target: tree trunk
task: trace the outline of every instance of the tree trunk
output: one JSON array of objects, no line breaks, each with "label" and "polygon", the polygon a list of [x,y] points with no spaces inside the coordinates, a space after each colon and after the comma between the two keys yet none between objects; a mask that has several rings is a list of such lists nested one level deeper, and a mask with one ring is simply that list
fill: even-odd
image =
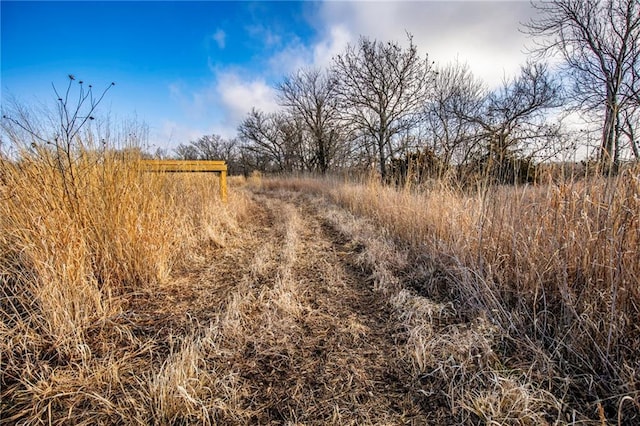
[{"label": "tree trunk", "polygon": [[324,135],[320,133],[317,138],[318,150],[318,161],[319,169],[322,175],[325,175],[328,168],[328,166]]},{"label": "tree trunk", "polygon": [[381,182],[384,183],[387,181],[386,156],[385,153],[385,137],[384,132],[379,132],[377,144],[378,144],[378,151],[380,164]]},{"label": "tree trunk", "polygon": [[601,146],[598,160],[600,165],[601,171],[605,176],[613,172],[615,167],[615,161],[614,148],[618,149],[615,142],[616,138],[616,123],[617,115],[616,100],[609,87],[607,90],[607,99],[605,107],[605,116],[603,126]]},{"label": "tree trunk", "polygon": [[636,140],[634,129],[631,119],[628,116],[625,121],[626,130],[624,131],[628,138],[629,138],[629,142],[636,161],[640,160],[640,153],[638,148],[638,144]]},{"label": "tree trunk", "polygon": [[620,142],[620,135],[621,131],[620,122],[620,114],[617,110],[615,116],[614,134],[614,138],[613,142],[614,152],[613,166],[612,173],[617,174],[619,170],[620,162],[620,155],[621,151]]}]

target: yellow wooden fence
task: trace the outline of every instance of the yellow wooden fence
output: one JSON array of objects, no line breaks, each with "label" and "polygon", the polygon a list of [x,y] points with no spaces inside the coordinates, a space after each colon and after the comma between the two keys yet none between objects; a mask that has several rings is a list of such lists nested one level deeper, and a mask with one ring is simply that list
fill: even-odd
[{"label": "yellow wooden fence", "polygon": [[155,172],[208,172],[219,173],[220,196],[223,202],[227,203],[227,166],[225,161],[219,160],[143,160],[143,165],[147,170]]}]

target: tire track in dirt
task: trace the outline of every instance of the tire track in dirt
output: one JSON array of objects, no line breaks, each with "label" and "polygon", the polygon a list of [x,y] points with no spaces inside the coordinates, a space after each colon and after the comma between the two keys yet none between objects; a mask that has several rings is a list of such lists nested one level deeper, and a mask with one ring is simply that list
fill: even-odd
[{"label": "tire track in dirt", "polygon": [[[256,204],[266,207],[269,216],[295,222],[296,253],[290,267],[291,289],[297,292],[298,301],[304,308],[304,314],[297,318],[288,338],[297,343],[267,356],[257,350],[246,354],[256,358],[256,365],[261,370],[275,373],[261,383],[267,390],[262,405],[271,405],[267,416],[255,418],[259,422],[270,421],[347,424],[423,424],[425,419],[408,386],[412,383],[409,370],[396,350],[395,337],[399,331],[387,302],[373,290],[368,273],[357,266],[357,259],[362,247],[340,233],[319,215],[301,194],[289,193],[263,192],[255,196]],[[268,402],[270,395],[276,395],[276,401]],[[254,371],[255,376],[260,376],[260,371]]]},{"label": "tire track in dirt", "polygon": [[429,419],[411,373],[406,357],[399,353],[396,338],[406,339],[385,296],[374,290],[371,271],[364,270],[357,261],[365,247],[338,230],[320,211],[321,207],[302,193],[254,190],[246,195],[251,199],[250,216],[243,219],[237,235],[227,239],[224,247],[212,246],[197,254],[189,267],[173,282],[140,300],[136,321],[144,330],[143,335],[156,335],[153,381],[172,391],[163,394],[161,405],[167,407],[157,421],[173,424],[199,423],[241,425],[249,424],[384,425],[427,424]]}]

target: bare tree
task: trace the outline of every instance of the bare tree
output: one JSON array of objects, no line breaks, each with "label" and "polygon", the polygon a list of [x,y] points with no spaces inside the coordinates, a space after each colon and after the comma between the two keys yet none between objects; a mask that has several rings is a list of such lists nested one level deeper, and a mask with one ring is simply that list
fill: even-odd
[{"label": "bare tree", "polygon": [[[602,122],[602,133],[599,155],[599,161],[605,171],[616,171],[620,161],[621,151],[620,136],[625,125],[622,121],[624,110],[638,104],[638,94],[640,90],[640,81],[638,74],[640,47],[640,2],[636,0],[555,0],[531,3],[541,12],[541,17],[531,21],[527,26],[529,33],[540,37],[540,43],[535,51],[541,54],[559,54],[563,59],[567,77],[573,82],[571,96],[576,106],[583,110],[598,114]],[[632,149],[637,149],[636,142],[632,140]],[[636,122],[631,127],[638,127]]]},{"label": "bare tree", "polygon": [[278,98],[280,105],[288,108],[291,114],[301,118],[307,131],[311,137],[311,167],[325,174],[329,168],[337,152],[337,144],[339,140],[339,133],[337,125],[338,111],[336,92],[337,85],[336,80],[331,78],[324,72],[318,69],[301,70],[285,79],[278,87],[279,94]]},{"label": "bare tree", "polygon": [[474,112],[460,109],[455,113],[472,124],[479,126],[479,135],[483,141],[480,161],[486,172],[503,182],[512,180],[514,160],[526,157],[532,159],[537,155],[551,156],[552,144],[559,132],[559,124],[549,124],[548,113],[550,109],[559,107],[562,103],[560,84],[549,75],[546,65],[538,63],[529,63],[521,68],[521,74],[510,81],[505,81],[501,87],[487,94]]},{"label": "bare tree", "polygon": [[195,141],[192,141],[185,145],[181,143],[175,150],[177,156],[182,159],[203,160],[224,160],[228,162],[234,157],[237,141],[233,139],[228,140],[216,134],[202,136]]},{"label": "bare tree", "polygon": [[174,151],[177,158],[185,160],[222,160],[226,161],[229,174],[239,174],[244,172],[244,168],[241,159],[239,144],[237,139],[228,139],[216,134],[202,136],[195,141],[191,141],[187,144],[180,144]]},{"label": "bare tree", "polygon": [[409,46],[405,49],[395,42],[385,43],[361,37],[357,45],[349,45],[344,53],[334,58],[333,71],[338,84],[337,93],[341,108],[352,125],[370,140],[374,141],[374,150],[378,157],[381,179],[386,180],[386,162],[395,154],[394,136],[414,127],[418,119],[418,113],[425,100],[431,80],[431,66],[426,57],[421,57],[413,43],[412,36],[408,35]]},{"label": "bare tree", "polygon": [[423,124],[425,133],[423,137],[427,138],[431,144],[430,149],[437,154],[442,162],[443,168],[456,164],[464,164],[479,143],[478,132],[478,124],[467,118],[476,114],[481,107],[483,100],[486,96],[486,90],[481,81],[475,78],[467,64],[461,64],[457,62],[437,69],[432,99],[425,105]]},{"label": "bare tree", "polygon": [[303,168],[302,148],[303,138],[299,124],[288,115],[281,113],[273,113],[267,114],[256,109],[252,110],[238,128],[240,139],[244,144],[243,149],[254,154],[251,157],[259,161],[263,170],[270,171],[290,172],[294,170]]},{"label": "bare tree", "polygon": [[640,153],[639,146],[640,142],[638,133],[640,125],[640,105],[631,105],[630,107],[626,108],[622,111],[622,116],[621,133],[625,135],[631,151],[636,161],[640,161]]},{"label": "bare tree", "polygon": [[190,142],[189,144],[180,144],[174,151],[178,159],[183,160],[196,160],[200,159],[200,153],[197,147]]},{"label": "bare tree", "polygon": [[639,147],[640,143],[639,135],[640,131],[640,58],[640,52],[637,52],[634,59],[635,64],[632,68],[631,82],[626,84],[626,90],[629,95],[629,106],[623,110],[623,117],[622,132],[627,136],[630,148],[634,155],[635,160],[640,162],[640,151]]}]

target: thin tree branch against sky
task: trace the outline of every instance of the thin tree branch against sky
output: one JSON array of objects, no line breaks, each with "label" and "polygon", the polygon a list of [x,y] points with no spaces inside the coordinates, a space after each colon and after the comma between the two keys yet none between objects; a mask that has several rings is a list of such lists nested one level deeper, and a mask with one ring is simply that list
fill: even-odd
[{"label": "thin tree branch against sky", "polygon": [[144,1],[140,2],[1,2],[1,87],[3,104],[13,95],[25,103],[52,102],[51,83],[60,83],[70,72],[98,86],[114,81],[119,85],[109,95],[99,112],[122,118],[135,115],[149,124],[152,145],[170,149],[206,134],[220,134],[226,137],[235,136],[237,126],[253,106],[268,113],[277,110],[275,86],[285,77],[301,67],[328,67],[333,57],[361,36],[404,43],[406,32],[411,33],[420,52],[441,65],[456,59],[468,63],[473,72],[491,86],[498,86],[504,78],[515,75],[524,61],[527,36],[520,31],[520,24],[531,19],[535,11],[527,0],[512,1],[416,1],[238,2],[213,1],[207,2]]}]

